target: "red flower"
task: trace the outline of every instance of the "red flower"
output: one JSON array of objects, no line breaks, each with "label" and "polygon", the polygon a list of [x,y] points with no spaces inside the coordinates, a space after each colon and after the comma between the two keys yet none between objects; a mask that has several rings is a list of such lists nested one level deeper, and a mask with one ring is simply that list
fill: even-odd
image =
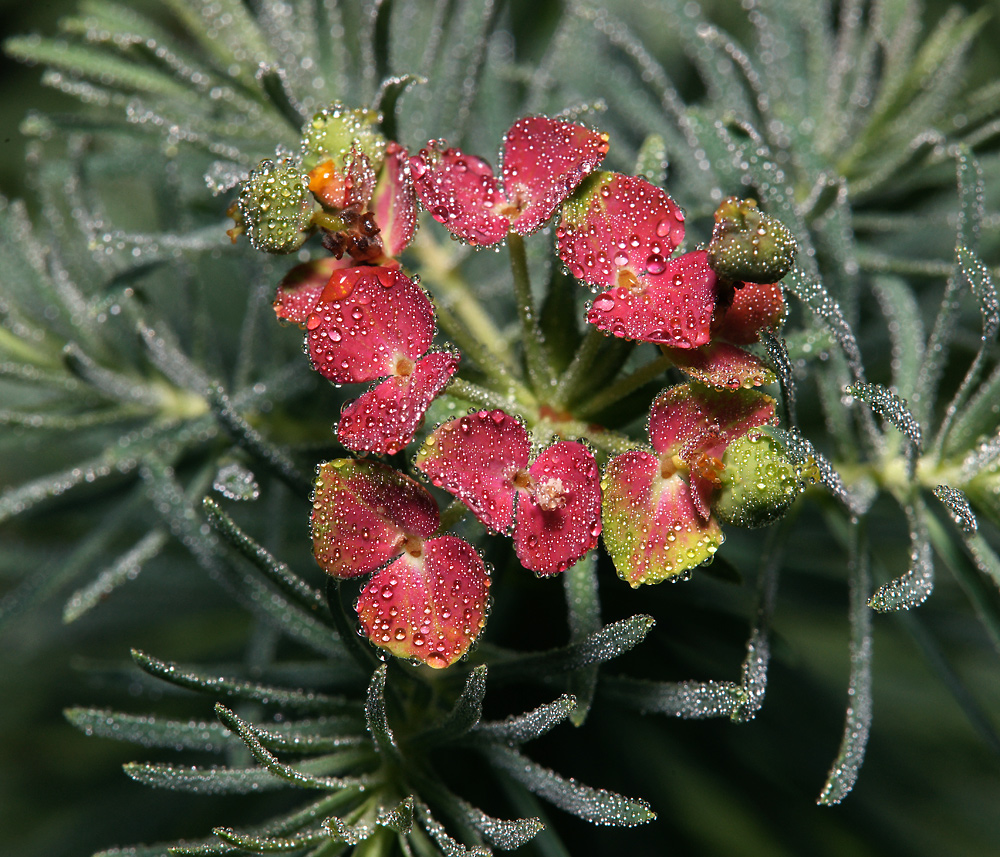
[{"label": "red flower", "polygon": [[[337,267],[337,262],[329,259],[299,267],[294,273],[298,281],[280,289],[276,308],[283,317],[305,324],[307,348],[314,368],[335,384],[360,383],[386,379],[354,401],[342,412],[337,436],[347,448],[390,454],[398,451],[411,441],[427,409],[457,369],[459,357],[454,351],[429,351],[435,331],[433,307],[423,290],[396,268],[380,266]],[[318,285],[326,270],[333,271],[321,290]]]},{"label": "red flower", "polygon": [[538,116],[519,119],[505,135],[501,176],[502,188],[488,163],[453,148],[441,148],[442,143],[434,140],[409,161],[417,195],[424,207],[456,236],[474,245],[492,245],[503,241],[511,230],[523,236],[541,227],[585,176],[601,162],[608,150],[607,136],[579,125]]},{"label": "red flower", "polygon": [[774,400],[756,391],[720,392],[696,385],[679,385],[666,390],[655,399],[650,412],[649,433],[652,451],[632,450],[612,458],[604,471],[604,542],[620,576],[634,586],[683,575],[712,557],[723,541],[723,535],[711,512],[711,498],[719,482],[722,455],[730,442],[773,418]]},{"label": "red flower", "polygon": [[583,444],[573,441],[558,441],[541,452],[529,466],[531,444],[528,431],[520,421],[500,410],[478,412],[443,423],[427,439],[416,460],[416,465],[433,483],[460,498],[487,527],[499,533],[512,534],[517,555],[523,566],[544,576],[563,572],[596,544],[601,530],[599,473],[593,456]]},{"label": "red flower", "polygon": [[447,667],[465,655],[486,623],[490,577],[480,556],[472,546],[455,536],[433,536],[441,524],[435,501],[419,483],[381,463],[340,459],[322,464],[318,469],[313,499],[312,530],[314,554],[321,567],[335,578],[346,579],[375,573],[360,595],[355,608],[370,642],[400,657],[413,658],[436,668]]}]

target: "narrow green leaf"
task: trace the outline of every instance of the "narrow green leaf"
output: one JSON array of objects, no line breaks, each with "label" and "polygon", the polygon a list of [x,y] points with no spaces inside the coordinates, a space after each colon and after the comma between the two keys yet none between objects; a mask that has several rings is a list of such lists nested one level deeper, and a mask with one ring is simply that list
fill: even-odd
[{"label": "narrow green leaf", "polygon": [[263,853],[281,853],[293,851],[299,851],[304,848],[323,844],[330,839],[330,832],[324,828],[300,832],[288,837],[271,837],[254,834],[237,832],[231,828],[218,827],[213,829],[214,834],[228,844],[235,846],[241,851],[249,851]]},{"label": "narrow green leaf", "polygon": [[463,692],[450,711],[441,722],[414,736],[413,742],[423,744],[432,744],[452,741],[461,738],[478,724],[482,716],[482,706],[486,691],[487,665],[483,664],[474,668],[468,676]]},{"label": "narrow green leaf", "polygon": [[367,727],[379,751],[385,755],[392,757],[398,754],[398,748],[391,728],[388,724],[385,699],[385,689],[388,666],[383,663],[373,673],[368,689],[365,705],[365,714]]},{"label": "narrow green leaf", "polygon": [[109,596],[113,591],[128,581],[135,579],[147,562],[157,556],[166,544],[169,537],[165,530],[158,528],[149,532],[129,550],[116,559],[112,565],[103,571],[90,583],[70,596],[63,608],[63,621],[69,623],[78,619]]},{"label": "narrow green leaf", "polygon": [[871,725],[872,711],[871,685],[872,681],[872,615],[868,605],[868,595],[871,585],[867,546],[860,545],[860,538],[855,525],[852,529],[850,577],[850,614],[851,626],[850,657],[851,666],[848,690],[848,704],[845,721],[845,728],[840,750],[817,801],[821,805],[832,805],[840,803],[852,789],[856,781],[864,756]]},{"label": "narrow green leaf", "polygon": [[126,774],[138,782],[153,787],[209,795],[234,794],[247,794],[287,788],[291,785],[288,781],[276,776],[264,768],[240,768],[180,766],[162,763],[129,763],[123,766]]},{"label": "narrow green leaf", "polygon": [[576,708],[575,697],[564,694],[557,699],[525,713],[509,717],[502,721],[481,721],[474,729],[472,733],[475,737],[511,745],[519,745],[542,736],[568,717]]},{"label": "narrow green leaf", "polygon": [[649,134],[643,141],[638,154],[634,171],[635,175],[640,176],[656,186],[663,186],[666,182],[668,166],[668,159],[666,143],[663,137],[658,134]]},{"label": "narrow green leaf", "polygon": [[467,848],[448,835],[442,824],[435,819],[426,805],[418,801],[415,805],[418,817],[423,827],[435,841],[445,857],[489,857],[492,853],[489,849],[483,846],[475,846]]},{"label": "narrow green leaf", "polygon": [[760,332],[760,340],[766,351],[769,363],[775,374],[781,390],[782,403],[785,413],[785,424],[791,427],[797,425],[794,379],[792,366],[785,341],[770,329],[766,328]]},{"label": "narrow green leaf", "polygon": [[132,649],[132,656],[136,663],[144,672],[183,688],[228,699],[251,700],[266,704],[271,704],[300,711],[323,712],[351,710],[355,704],[344,698],[300,690],[290,690],[227,677],[210,677],[152,657],[138,650]]},{"label": "narrow green leaf", "polygon": [[333,816],[323,821],[323,828],[327,835],[350,846],[356,845],[368,839],[375,831],[373,827],[362,820],[353,825],[338,816]]},{"label": "narrow green leaf", "polygon": [[891,612],[899,610],[907,610],[919,605],[928,597],[933,588],[933,560],[926,523],[926,510],[921,501],[917,501],[906,509],[910,530],[911,553],[910,560],[910,568],[907,573],[884,584],[877,589],[868,602],[870,607],[879,612]]},{"label": "narrow green leaf", "polygon": [[128,742],[150,747],[198,750],[208,752],[220,752],[234,745],[234,737],[219,723],[200,721],[181,722],[158,717],[154,715],[133,715],[99,709],[72,708],[63,712],[68,721],[86,734]]},{"label": "narrow green leaf", "polygon": [[630,618],[613,623],[577,642],[549,651],[516,655],[494,662],[490,668],[493,682],[517,680],[527,675],[549,676],[607,661],[629,650],[642,641],[655,622],[652,617],[640,614]]},{"label": "narrow green leaf", "polygon": [[924,354],[925,330],[914,292],[901,278],[880,276],[874,279],[873,292],[888,323],[888,333],[892,348],[892,377],[893,385],[903,397],[912,396],[916,391],[918,373]]},{"label": "narrow green leaf", "polygon": [[[601,629],[600,605],[597,574],[597,551],[591,551],[564,573],[563,578],[570,632],[570,643],[576,643]],[[570,718],[574,725],[579,726],[583,724],[590,709],[597,686],[599,665],[593,664],[574,671],[569,677],[569,688],[578,703]]]},{"label": "narrow green leaf", "polygon": [[857,399],[868,404],[877,415],[889,422],[905,435],[912,444],[917,455],[922,451],[922,434],[920,425],[909,409],[907,403],[894,392],[880,385],[871,383],[857,383],[848,387],[845,392]]},{"label": "narrow green leaf", "polygon": [[202,503],[202,507],[210,524],[225,540],[250,561],[275,584],[304,607],[325,614],[328,607],[325,596],[292,572],[286,563],[277,560],[234,522],[211,497],[204,497]]},{"label": "narrow green leaf", "polygon": [[387,809],[380,807],[377,817],[377,824],[390,829],[404,836],[410,832],[413,823],[414,805],[414,796],[410,795],[392,809]]},{"label": "narrow green leaf", "polygon": [[[221,722],[240,737],[260,765],[277,777],[299,788],[318,789],[337,791],[342,789],[363,788],[367,778],[338,777],[320,776],[301,770],[304,765],[297,768],[280,762],[262,743],[257,729],[220,703],[216,703],[215,711]],[[347,769],[364,757],[355,751],[348,751],[347,753],[333,754],[311,760],[314,765],[340,757],[347,762],[341,766]]]},{"label": "narrow green leaf", "polygon": [[460,799],[459,804],[470,822],[494,847],[504,850],[512,850],[520,847],[535,837],[545,826],[538,817],[508,820],[495,818],[487,814],[480,809]]},{"label": "narrow green leaf", "polygon": [[539,765],[512,748],[496,744],[482,748],[484,753],[491,764],[503,771],[534,793],[569,813],[596,824],[620,826],[633,826],[651,821],[657,816],[644,801],[625,797],[603,789],[594,789],[563,777],[551,770]]},{"label": "narrow green leaf", "polygon": [[975,515],[967,499],[962,491],[943,484],[936,486],[933,490],[934,496],[951,512],[952,518],[966,536],[974,535],[977,530],[977,523]]}]

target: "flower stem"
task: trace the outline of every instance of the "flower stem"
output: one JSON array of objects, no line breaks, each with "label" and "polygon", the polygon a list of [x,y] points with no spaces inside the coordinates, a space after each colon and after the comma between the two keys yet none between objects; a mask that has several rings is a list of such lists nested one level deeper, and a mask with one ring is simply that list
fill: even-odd
[{"label": "flower stem", "polygon": [[[523,401],[510,395],[502,394],[456,376],[448,384],[443,392],[485,408],[501,409],[509,413],[518,413],[526,409],[534,410],[533,404],[530,399]],[[523,392],[530,397],[530,393],[522,388]]]},{"label": "flower stem", "polygon": [[437,320],[441,328],[466,357],[472,360],[481,371],[500,387],[506,387],[512,394],[517,383],[508,367],[490,348],[486,346],[452,310],[447,304],[439,301],[436,305]]},{"label": "flower stem", "polygon": [[548,390],[553,382],[552,373],[544,352],[544,338],[540,327],[532,293],[523,238],[516,233],[510,232],[507,239],[516,303],[521,326],[527,366],[530,383],[536,392]]},{"label": "flower stem", "polygon": [[447,506],[440,514],[440,525],[438,531],[440,533],[446,533],[469,513],[469,508],[461,501],[456,499]]},{"label": "flower stem", "polygon": [[606,339],[605,335],[596,328],[591,326],[575,354],[572,361],[560,379],[553,395],[554,402],[561,406],[566,406],[572,399],[578,388],[588,376],[593,365]]},{"label": "flower stem", "polygon": [[481,304],[472,294],[468,284],[458,273],[452,257],[434,239],[429,229],[421,229],[409,250],[418,256],[422,282],[428,286],[437,299],[439,311],[444,307],[460,320],[475,339],[509,371],[513,371],[515,364],[503,336]]},{"label": "flower stem", "polygon": [[615,403],[657,377],[673,364],[670,358],[665,354],[646,364],[601,392],[576,411],[580,417],[591,417]]}]

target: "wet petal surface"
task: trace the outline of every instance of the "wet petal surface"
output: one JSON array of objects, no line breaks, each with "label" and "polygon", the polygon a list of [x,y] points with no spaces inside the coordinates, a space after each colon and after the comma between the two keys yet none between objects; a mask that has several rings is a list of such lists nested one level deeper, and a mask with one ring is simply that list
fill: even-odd
[{"label": "wet petal surface", "polygon": [[519,119],[504,137],[502,180],[506,199],[514,211],[511,229],[523,235],[538,229],[550,218],[556,209],[588,174],[600,164],[608,150],[607,136],[580,125],[539,116]]},{"label": "wet petal surface", "polygon": [[713,334],[738,345],[752,344],[758,341],[762,329],[779,325],[785,313],[785,305],[780,284],[765,284],[747,283],[735,290],[731,306],[720,312],[713,329]]},{"label": "wet petal surface", "polygon": [[458,367],[459,357],[456,352],[431,352],[413,364],[409,375],[390,377],[349,404],[342,412],[337,431],[338,439],[346,448],[392,455],[411,442],[430,404],[446,385]]},{"label": "wet petal surface", "polygon": [[530,438],[527,430],[519,420],[500,410],[483,410],[445,422],[428,437],[414,463],[435,485],[448,491],[465,503],[482,523],[496,532],[509,533],[514,523],[514,475],[527,467],[530,453]]},{"label": "wet petal surface", "polygon": [[628,285],[619,285],[597,297],[588,310],[587,320],[600,329],[616,336],[635,340],[666,344],[676,348],[695,348],[708,343],[716,296],[716,276],[707,265],[705,252],[694,252],[668,260],[660,274],[640,280],[629,280]]},{"label": "wet petal surface", "polygon": [[669,354],[675,365],[692,378],[703,384],[719,389],[733,391],[743,388],[758,387],[775,381],[773,372],[758,359],[747,351],[725,342],[714,341],[700,348],[684,350],[664,347],[664,352]]},{"label": "wet petal surface", "polygon": [[510,228],[510,219],[494,210],[503,202],[496,178],[489,164],[477,157],[465,154],[454,148],[441,149],[438,144],[431,143],[416,156],[410,158],[410,167],[417,196],[434,219],[446,226],[454,235],[474,245],[492,245],[504,240]]},{"label": "wet petal surface", "polygon": [[386,267],[354,267],[334,272],[316,308],[306,321],[308,349],[314,368],[334,383],[359,383],[395,374],[401,357],[413,360],[424,354],[431,345],[435,326],[432,305],[422,289],[398,270]]},{"label": "wet petal surface", "polygon": [[664,191],[641,178],[606,172],[593,174],[565,204],[557,231],[557,248],[560,257],[574,276],[592,285],[607,288],[618,285],[622,278],[632,281],[663,274],[669,257],[684,236],[684,214]]},{"label": "wet petal surface", "polygon": [[383,464],[349,459],[338,459],[320,464],[315,478],[311,522],[314,556],[323,570],[337,578],[351,578],[366,574],[385,564],[401,553],[408,538],[418,542],[431,536],[439,526],[438,506],[425,488],[405,475]]},{"label": "wet petal surface", "polygon": [[445,536],[425,541],[421,556],[406,554],[376,574],[362,592],[356,605],[361,624],[372,643],[399,657],[415,659],[435,668],[444,668],[454,663],[467,653],[486,623],[490,579],[481,557],[471,545],[456,537]]},{"label": "wet petal surface", "polygon": [[407,151],[391,140],[387,145],[385,157],[371,203],[371,209],[380,228],[384,251],[388,257],[396,257],[406,248],[414,236],[416,228],[416,202],[414,186],[409,167]]},{"label": "wet petal surface", "polygon": [[283,278],[279,284],[273,305],[274,312],[279,319],[304,325],[314,310],[328,282],[335,270],[347,268],[353,264],[350,259],[337,260],[332,255],[295,266]]},{"label": "wet petal surface", "polygon": [[714,519],[702,520],[694,504],[688,483],[677,473],[663,478],[659,457],[636,449],[617,456],[609,462],[604,475],[604,542],[620,577],[635,587],[645,583],[651,584],[683,575],[712,557],[723,541],[723,534]]},{"label": "wet petal surface", "polygon": [[601,529],[601,494],[599,472],[593,456],[583,444],[573,441],[560,441],[545,449],[528,469],[533,484],[531,489],[518,492],[514,546],[518,557],[524,567],[542,575],[556,574],[565,570],[596,545]]}]

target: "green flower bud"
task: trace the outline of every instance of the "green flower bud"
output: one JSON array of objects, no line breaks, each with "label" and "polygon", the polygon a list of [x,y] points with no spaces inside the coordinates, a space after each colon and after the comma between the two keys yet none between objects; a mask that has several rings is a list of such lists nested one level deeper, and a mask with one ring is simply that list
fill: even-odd
[{"label": "green flower bud", "polygon": [[367,158],[376,171],[384,158],[386,141],[376,126],[380,119],[378,113],[364,109],[351,110],[336,104],[316,114],[304,130],[301,148],[303,169],[307,172],[328,161],[332,161],[337,171],[344,171],[352,148],[360,150]]},{"label": "green flower bud", "polygon": [[780,443],[765,431],[753,431],[731,442],[724,453],[721,490],[713,506],[714,513],[722,522],[748,528],[766,526],[780,519],[798,495],[818,477],[813,460],[794,460],[784,449]]},{"label": "green flower bud", "polygon": [[243,184],[238,202],[239,213],[243,227],[253,248],[270,253],[285,254],[298,250],[308,236],[313,212],[317,205],[309,192],[307,178],[290,158],[277,163],[270,160],[263,160]]},{"label": "green flower bud", "polygon": [[758,210],[756,200],[742,200],[730,196],[716,210],[712,238],[708,248],[708,262],[719,276],[727,280],[758,283],[775,283],[792,269],[797,252],[797,243],[789,230],[778,220]]}]

